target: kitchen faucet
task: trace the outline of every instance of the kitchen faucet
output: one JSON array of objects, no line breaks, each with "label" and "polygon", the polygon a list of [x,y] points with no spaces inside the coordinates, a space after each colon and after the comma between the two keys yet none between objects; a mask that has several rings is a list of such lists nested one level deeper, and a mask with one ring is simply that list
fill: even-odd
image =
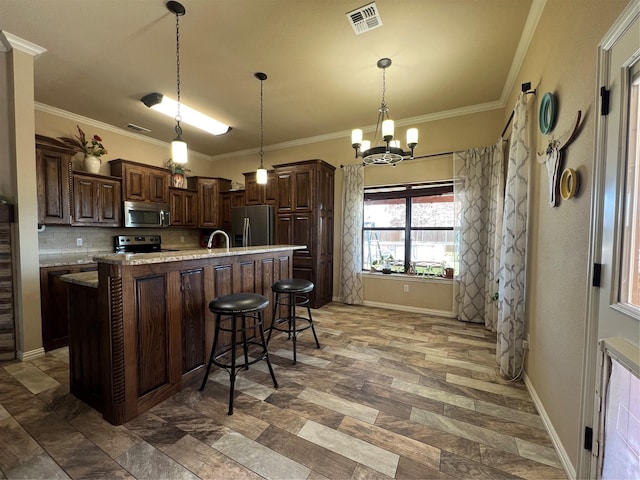
[{"label": "kitchen faucet", "polygon": [[228,234],[222,230],[216,230],[210,234],[207,244],[207,248],[210,249],[212,248],[213,237],[214,238],[216,234],[221,234],[225,237],[226,241],[226,247],[228,251],[228,249],[230,245],[230,242]]}]

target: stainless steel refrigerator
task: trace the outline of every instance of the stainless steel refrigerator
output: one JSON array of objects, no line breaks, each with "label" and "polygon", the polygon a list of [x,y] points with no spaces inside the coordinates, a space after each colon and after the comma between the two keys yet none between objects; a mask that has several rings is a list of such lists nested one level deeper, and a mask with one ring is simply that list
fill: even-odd
[{"label": "stainless steel refrigerator", "polygon": [[274,211],[272,206],[266,205],[254,205],[256,206],[233,207],[231,210],[231,223],[232,243],[234,247],[246,246],[269,245],[274,244]]}]

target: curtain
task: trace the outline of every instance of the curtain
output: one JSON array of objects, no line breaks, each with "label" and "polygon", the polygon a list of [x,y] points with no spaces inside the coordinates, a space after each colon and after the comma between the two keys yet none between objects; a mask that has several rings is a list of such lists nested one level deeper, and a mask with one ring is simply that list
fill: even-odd
[{"label": "curtain", "polygon": [[504,183],[504,167],[502,139],[498,139],[497,145],[454,153],[454,171],[457,177],[453,187],[460,210],[457,216],[458,237],[456,257],[458,264],[458,273],[456,277],[456,311],[458,319],[476,323],[484,323],[488,329],[495,332],[498,315],[498,305],[494,298],[498,290],[498,280],[502,226]]},{"label": "curtain", "polygon": [[513,124],[508,159],[502,234],[502,250],[500,260],[499,291],[499,303],[496,356],[502,374],[509,377],[515,377],[519,375],[523,359],[522,341],[524,336],[525,324],[526,253],[528,212],[528,193],[530,154],[527,135],[527,112],[526,95],[521,93],[514,110]]},{"label": "curtain", "polygon": [[342,244],[340,278],[340,301],[349,304],[363,304],[363,294],[361,273],[362,269],[362,240],[364,189],[364,166],[360,164],[343,166],[343,205]]}]

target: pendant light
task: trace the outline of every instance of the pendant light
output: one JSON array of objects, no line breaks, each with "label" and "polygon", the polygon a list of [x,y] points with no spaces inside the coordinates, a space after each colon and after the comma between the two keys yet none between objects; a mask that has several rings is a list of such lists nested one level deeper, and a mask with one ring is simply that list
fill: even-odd
[{"label": "pendant light", "polygon": [[[389,118],[389,108],[385,100],[386,86],[386,79],[385,72],[392,62],[390,58],[383,58],[377,61],[378,68],[382,69],[382,98],[380,106],[378,110],[378,116],[373,141],[375,146],[371,146],[371,142],[367,140],[363,140],[363,133],[362,129],[354,129],[352,132],[352,146],[356,153],[356,158],[362,156],[364,165],[369,164],[395,165],[405,159],[413,158],[414,149],[418,143],[418,132],[417,128],[409,128],[406,133],[408,151],[403,151],[398,140],[394,140],[394,121]],[[379,129],[381,133],[381,139],[385,145],[376,146],[375,143],[378,139]]]},{"label": "pendant light", "polygon": [[260,80],[260,149],[259,153],[260,157],[260,165],[256,172],[257,184],[267,184],[267,171],[263,163],[263,157],[264,153],[263,148],[264,141],[263,102],[263,82],[268,78],[266,74],[262,72],[255,73],[255,77]]},{"label": "pendant light", "polygon": [[167,1],[166,6],[169,11],[175,14],[176,20],[176,80],[177,102],[177,109],[175,119],[176,123],[175,130],[177,136],[171,143],[172,159],[174,163],[183,164],[187,163],[188,159],[187,143],[182,138],[182,130],[180,123],[182,119],[180,109],[181,105],[180,74],[180,46],[179,23],[179,17],[184,15],[186,11],[183,5],[176,1]]}]

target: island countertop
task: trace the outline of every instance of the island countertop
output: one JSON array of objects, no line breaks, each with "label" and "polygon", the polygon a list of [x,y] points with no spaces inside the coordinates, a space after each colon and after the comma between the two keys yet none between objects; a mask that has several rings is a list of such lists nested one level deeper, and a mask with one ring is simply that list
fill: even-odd
[{"label": "island countertop", "polygon": [[260,246],[241,247],[221,248],[196,248],[189,250],[170,251],[147,253],[135,253],[131,254],[125,253],[118,253],[97,255],[93,258],[95,262],[119,265],[141,265],[203,259],[221,257],[267,253],[290,250],[297,250],[306,248],[305,246],[297,245],[264,245]]}]

